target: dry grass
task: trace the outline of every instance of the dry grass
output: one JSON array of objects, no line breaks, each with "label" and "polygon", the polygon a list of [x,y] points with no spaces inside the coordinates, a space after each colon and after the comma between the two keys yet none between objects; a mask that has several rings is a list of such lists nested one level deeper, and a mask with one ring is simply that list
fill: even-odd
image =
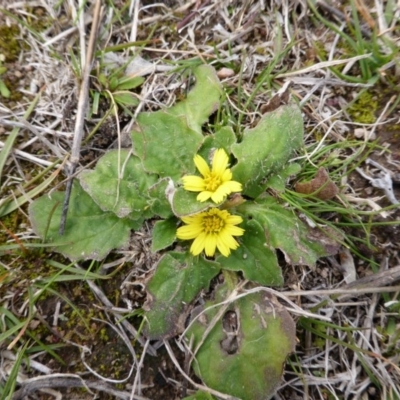
[{"label": "dry grass", "polygon": [[[101,264],[75,263],[76,269],[92,267],[101,274],[113,274],[112,290],[82,277],[80,293],[74,292],[75,280],[55,287],[60,300],[45,311],[45,299],[38,302],[36,282],[46,275],[43,265],[50,259],[61,261],[54,253],[37,252],[26,245],[38,239],[31,229],[25,208],[35,195],[63,187],[66,177],[89,167],[111,146],[124,146],[137,114],[144,110],[154,110],[174,104],[187,90],[184,67],[205,62],[215,66],[226,90],[225,116],[237,131],[253,125],[263,113],[263,107],[280,88],[290,81],[292,97],[303,109],[306,131],[306,149],[296,159],[315,167],[322,164],[331,169],[341,189],[340,206],[351,211],[349,215],[304,207],[304,216],[316,214],[343,229],[351,240],[338,258],[322,259],[315,271],[284,265],[285,286],[279,296],[298,321],[298,350],[286,366],[284,379],[274,399],[400,399],[400,360],[399,273],[399,212],[395,200],[400,198],[397,185],[391,199],[387,195],[391,182],[400,182],[400,136],[399,53],[377,65],[370,62],[368,48],[356,53],[339,33],[352,34],[342,17],[359,29],[366,43],[374,43],[376,53],[386,55],[399,45],[400,4],[382,0],[357,0],[348,5],[316,1],[316,8],[327,21],[340,27],[338,32],[319,21],[307,0],[166,1],[156,3],[148,0],[101,2],[99,30],[93,30],[94,56],[87,49],[97,1],[53,0],[11,2],[1,1],[0,26],[19,25],[19,40],[25,43],[15,60],[6,63],[9,89],[23,94],[18,100],[0,99],[0,146],[6,149],[12,130],[18,133],[2,169],[0,211],[8,199],[17,211],[3,216],[0,231],[4,246],[0,249],[1,361],[1,388],[18,381],[13,399],[20,399],[30,391],[40,393],[37,398],[96,398],[145,399],[174,399],[202,387],[186,368],[187,348],[180,343],[151,343],[139,334],[138,344],[131,341],[141,329],[140,319],[129,316],[144,303],[144,283],[151,274],[157,259],[150,251],[151,225],[133,235],[130,249],[116,252]],[[136,57],[130,68],[141,71],[146,80],[138,93],[139,105],[127,113],[102,96],[98,114],[87,114],[86,104],[99,86],[100,51],[104,50],[108,61],[122,65]],[[97,351],[99,331],[93,325],[106,326],[128,355],[127,367],[112,375],[109,370],[89,356]],[[83,312],[90,301],[97,313],[85,314],[91,327],[82,335],[69,334],[59,309],[68,299]],[[366,123],[351,107],[363,91],[371,94],[370,102],[361,107],[360,116],[374,100],[373,121]],[[54,357],[55,343],[66,344],[76,353],[66,368]],[[363,163],[368,156],[385,168],[386,196],[377,180],[382,179],[375,164]],[[6,335],[11,317],[23,322],[13,334]],[[39,92],[38,102],[28,118],[23,117]],[[22,366],[18,356],[33,346]],[[85,396],[69,389],[73,387],[86,387]],[[27,335],[41,325],[46,334]],[[217,398],[230,398],[209,389]],[[154,382],[161,373],[164,385]],[[85,137],[94,136],[81,144],[80,135]],[[97,337],[88,339],[92,327]],[[120,51],[106,51],[120,45]]]}]

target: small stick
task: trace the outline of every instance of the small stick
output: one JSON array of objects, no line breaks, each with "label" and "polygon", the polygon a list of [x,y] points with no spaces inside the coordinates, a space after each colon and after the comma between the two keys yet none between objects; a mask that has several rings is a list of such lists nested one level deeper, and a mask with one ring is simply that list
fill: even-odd
[{"label": "small stick", "polygon": [[[89,93],[88,89],[89,83],[89,78],[97,33],[100,17],[100,12],[101,0],[96,0],[92,25],[85,62],[82,69],[82,79],[79,96],[78,107],[75,126],[73,143],[69,165],[67,168],[68,179],[67,184],[62,211],[59,232],[60,236],[64,233],[70,198],[74,178],[73,176],[79,163],[80,151],[83,134],[84,121],[88,102],[88,97]],[[84,41],[82,38],[81,43],[82,50],[85,47]]]}]

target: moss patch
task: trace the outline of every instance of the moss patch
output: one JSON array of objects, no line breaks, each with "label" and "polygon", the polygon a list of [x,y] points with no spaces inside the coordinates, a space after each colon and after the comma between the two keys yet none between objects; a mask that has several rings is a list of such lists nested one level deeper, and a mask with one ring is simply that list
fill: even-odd
[{"label": "moss patch", "polygon": [[8,25],[0,25],[0,52],[4,57],[5,62],[16,62],[21,51],[21,42],[18,38],[20,34],[20,28],[16,25],[6,26]]},{"label": "moss patch", "polygon": [[352,118],[354,122],[369,124],[374,123],[376,119],[375,113],[378,107],[378,102],[374,95],[367,91],[365,91],[360,94],[358,98],[348,109],[349,114]]}]

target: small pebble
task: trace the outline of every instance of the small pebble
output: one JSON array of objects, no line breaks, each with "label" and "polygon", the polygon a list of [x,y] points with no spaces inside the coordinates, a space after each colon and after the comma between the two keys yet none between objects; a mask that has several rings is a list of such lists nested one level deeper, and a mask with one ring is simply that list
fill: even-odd
[{"label": "small pebble", "polygon": [[232,69],[228,68],[222,68],[217,72],[217,76],[222,79],[223,78],[231,77],[231,76],[235,75],[235,73]]}]

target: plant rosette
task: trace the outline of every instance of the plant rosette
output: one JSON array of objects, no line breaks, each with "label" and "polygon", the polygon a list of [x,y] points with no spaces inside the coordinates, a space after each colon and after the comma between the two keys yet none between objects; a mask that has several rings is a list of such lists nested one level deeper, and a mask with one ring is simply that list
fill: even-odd
[{"label": "plant rosette", "polygon": [[[288,177],[299,171],[300,166],[289,162],[291,156],[303,146],[303,121],[299,108],[294,104],[284,105],[264,115],[255,127],[244,130],[238,139],[230,127],[224,126],[214,132],[203,133],[202,126],[220,106],[223,90],[214,70],[209,66],[203,65],[192,70],[197,82],[186,99],[167,109],[139,113],[132,136],[132,148],[108,151],[98,162],[95,169],[84,171],[73,188],[64,235],[58,233],[63,192],[37,198],[30,206],[29,211],[34,231],[58,251],[73,260],[86,259],[102,260],[112,249],[126,247],[132,230],[137,230],[149,219],[154,221],[152,251],[161,253],[155,272],[147,284],[148,299],[144,305],[146,322],[145,334],[151,339],[170,338],[183,332],[193,303],[201,291],[208,290],[211,280],[221,272],[233,282],[240,271],[246,280],[262,286],[280,286],[284,282],[276,251],[280,249],[288,263],[314,266],[317,259],[338,251],[335,239],[305,225],[292,210],[267,193],[267,189],[282,190]],[[223,315],[217,312],[221,299],[235,289],[235,284],[216,289],[214,300],[206,303],[212,312],[205,310],[204,317],[215,322],[209,330],[198,322],[189,331],[198,345],[194,370],[211,388],[245,399],[267,398],[276,388],[286,356],[293,351],[294,324],[286,312],[269,312],[274,308],[281,310],[278,301],[257,295],[247,296],[231,302],[228,310],[236,314],[236,349],[231,355],[223,346],[227,338]],[[227,364],[206,362],[217,349],[225,354]],[[230,371],[221,385],[209,377],[226,369]],[[274,354],[278,338],[282,344],[277,357],[263,357],[265,352]],[[252,392],[245,382],[253,382],[258,389]],[[270,379],[261,379],[267,371],[274,371]],[[250,359],[253,369],[245,371]],[[235,385],[229,385],[228,380],[235,380]],[[266,393],[263,398],[256,393]],[[256,381],[249,379],[250,374]]]}]

